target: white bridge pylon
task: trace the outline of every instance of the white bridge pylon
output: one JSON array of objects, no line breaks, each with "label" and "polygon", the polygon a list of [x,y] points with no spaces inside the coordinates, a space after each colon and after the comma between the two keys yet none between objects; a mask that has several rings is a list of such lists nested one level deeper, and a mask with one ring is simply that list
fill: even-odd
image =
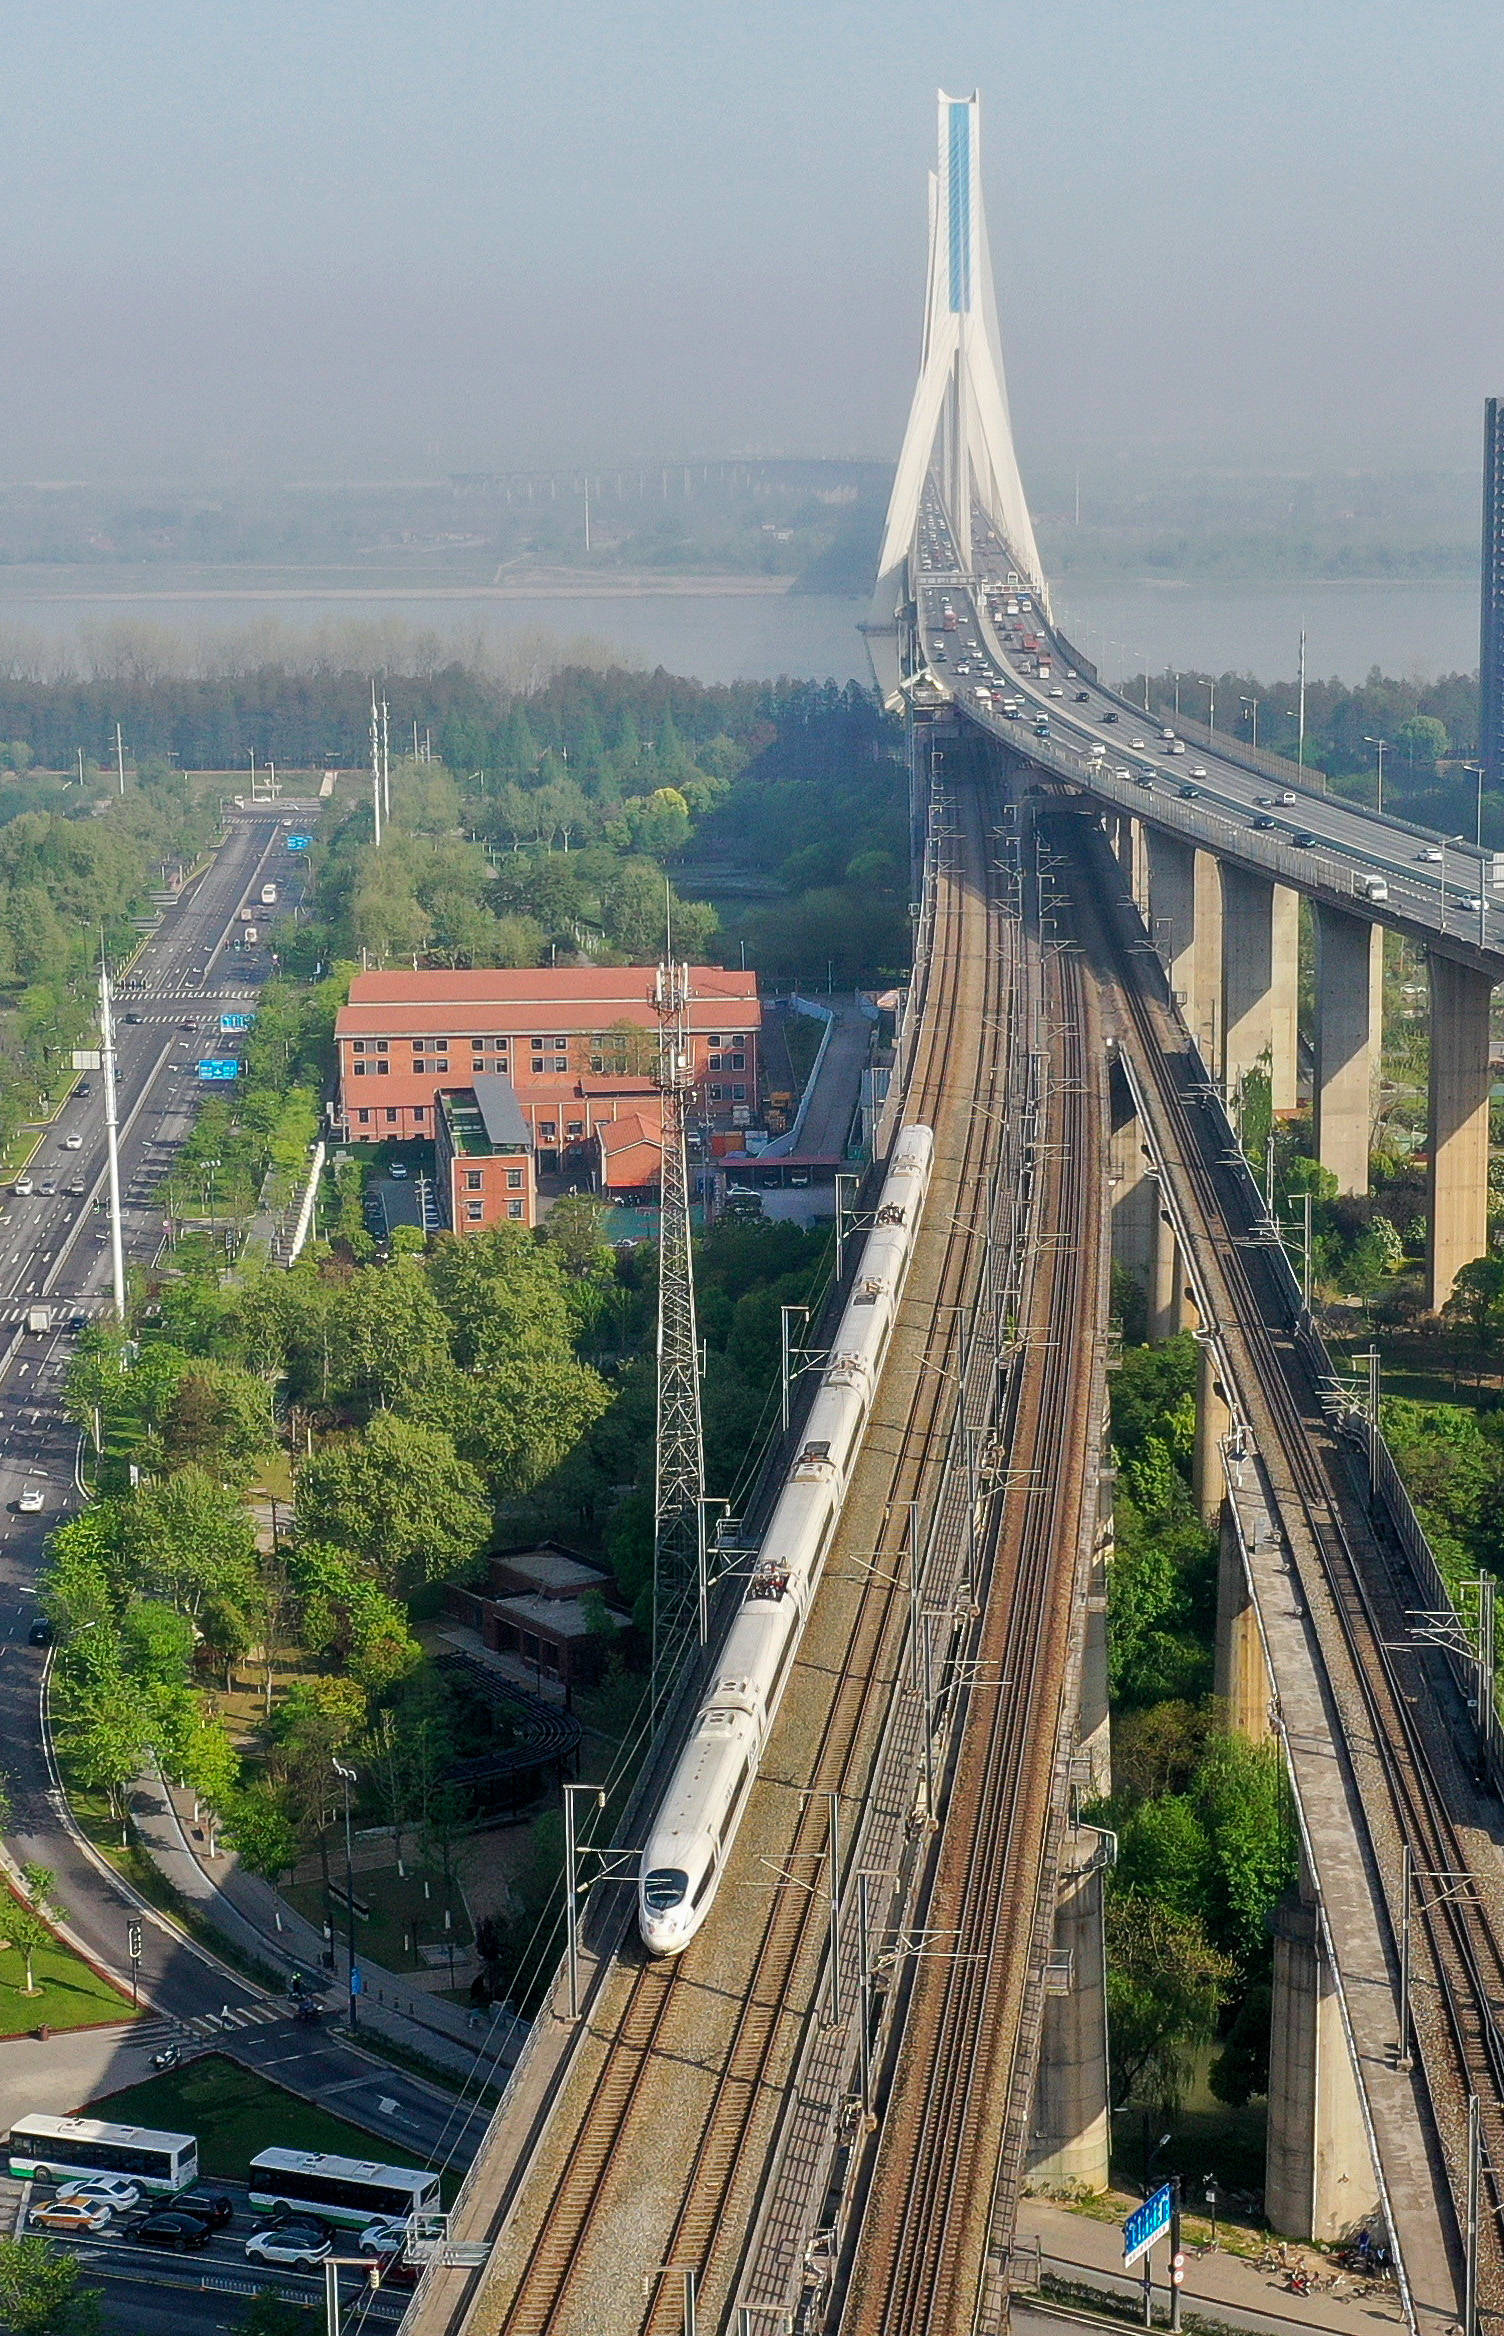
[{"label": "white bridge pylon", "polygon": [[981,188],[978,95],[956,100],[941,92],[938,99],[938,170],[930,176],[928,270],[921,367],[890,498],[873,613],[878,624],[891,623],[898,605],[910,597],[905,567],[914,546],[925,485],[934,476],[963,573],[972,572],[972,503],[989,515],[1020,577],[1042,593],[1046,588],[1013,442]]}]

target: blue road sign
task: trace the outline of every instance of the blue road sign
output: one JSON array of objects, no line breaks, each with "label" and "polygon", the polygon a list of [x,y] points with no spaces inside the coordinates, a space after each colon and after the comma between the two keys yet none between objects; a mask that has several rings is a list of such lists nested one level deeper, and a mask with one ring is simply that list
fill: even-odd
[{"label": "blue road sign", "polygon": [[1129,2267],[1170,2229],[1173,2206],[1173,2186],[1166,2182],[1127,2218],[1123,2227],[1124,2267]]},{"label": "blue road sign", "polygon": [[305,851],[310,848],[312,839],[309,835],[299,834],[290,834],[285,839],[286,848],[290,851]]},{"label": "blue road sign", "polygon": [[236,1058],[205,1058],[197,1063],[197,1075],[200,1080],[211,1081],[232,1081],[238,1077],[240,1066]]},{"label": "blue road sign", "polygon": [[219,1022],[219,1027],[222,1034],[244,1031],[250,1027],[254,1017],[246,1013],[229,1012],[221,1015]]}]

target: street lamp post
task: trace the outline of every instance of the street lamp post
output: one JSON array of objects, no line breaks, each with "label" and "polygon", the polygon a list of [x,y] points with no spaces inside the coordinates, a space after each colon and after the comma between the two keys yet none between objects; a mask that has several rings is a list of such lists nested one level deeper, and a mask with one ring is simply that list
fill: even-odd
[{"label": "street lamp post", "polygon": [[359,1991],[356,1960],[350,1789],[357,1782],[357,1773],[336,1758],[332,1759],[333,1771],[340,1778],[343,1793],[346,1878],[349,2020],[352,2034],[358,2030],[357,2000]]},{"label": "street lamp post", "polygon": [[1251,742],[1253,749],[1257,750],[1257,718],[1260,700],[1255,697],[1240,697],[1240,707],[1249,714],[1251,723]]},{"label": "street lamp post", "polygon": [[1215,733],[1215,711],[1216,689],[1215,679],[1209,677],[1206,683],[1209,695],[1208,729]]},{"label": "street lamp post", "polygon": [[1390,742],[1385,738],[1364,733],[1364,742],[1376,748],[1377,773],[1376,778],[1376,809],[1381,817],[1383,812],[1383,792],[1384,758]]}]

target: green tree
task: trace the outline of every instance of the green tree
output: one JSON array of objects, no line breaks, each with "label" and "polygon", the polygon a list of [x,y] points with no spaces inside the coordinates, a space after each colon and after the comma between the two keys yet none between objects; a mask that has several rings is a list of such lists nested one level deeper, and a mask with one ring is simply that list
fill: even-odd
[{"label": "green tree", "polygon": [[272,2289],[260,2289],[249,2301],[235,2323],[236,2336],[309,2336],[315,2320],[315,2307],[287,2297]]},{"label": "green tree", "polygon": [[196,1463],[228,1483],[242,1484],[248,1481],[256,1463],[276,1441],[270,1389],[262,1379],[234,1364],[210,1359],[194,1362],[180,1376],[163,1424],[164,1449],[173,1464]]},{"label": "green tree", "polygon": [[258,1778],[233,1797],[223,1816],[223,1839],[250,1871],[274,1882],[297,1862],[302,1846],[298,1825],[286,1802],[285,1789]]},{"label": "green tree", "polygon": [[61,1711],[57,1738],[68,1770],[84,1788],[106,1792],[111,1812],[120,1827],[122,1845],[127,1841],[127,1791],[143,1767],[150,1739],[151,1715],[137,1685],[121,1676],[69,1690]]},{"label": "green tree", "polygon": [[364,1434],[334,1438],[298,1471],[297,1502],[301,1530],[355,1552],[387,1591],[409,1590],[425,1582],[462,1577],[470,1570],[491,1533],[491,1516],[479,1473],[458,1455],[448,1433],[385,1412],[374,1417]]},{"label": "green tree", "polygon": [[34,1958],[39,1951],[52,1942],[53,1933],[37,1904],[25,1902],[11,1893],[0,1906],[0,1932],[5,1946],[14,1949],[22,1956],[24,1964],[24,1994],[33,1995],[39,1992],[34,1980]]},{"label": "green tree", "polygon": [[64,2253],[40,2236],[0,2237],[0,2321],[16,2336],[95,2336],[100,2324],[101,2291],[83,2286],[82,2264],[77,2255]]},{"label": "green tree", "polygon": [[1115,1888],[1109,1890],[1106,1909],[1109,2019],[1112,2057],[1119,2095],[1124,2101],[1139,2099],[1167,2117],[1177,2112],[1189,2080],[1196,2052],[1214,2040],[1220,2006],[1233,1981],[1233,1964],[1210,1944],[1200,1920],[1180,1914],[1162,1900]]},{"label": "green tree", "polygon": [[1491,1348],[1504,1315],[1504,1257],[1484,1255],[1463,1265],[1454,1277],[1452,1291],[1443,1308],[1444,1319],[1467,1326],[1483,1352]]}]

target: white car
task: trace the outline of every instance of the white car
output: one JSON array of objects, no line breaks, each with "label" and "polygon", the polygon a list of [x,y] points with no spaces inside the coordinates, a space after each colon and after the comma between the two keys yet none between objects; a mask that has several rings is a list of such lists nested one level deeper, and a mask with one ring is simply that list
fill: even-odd
[{"label": "white car", "polygon": [[[56,2195],[59,2201],[77,2201],[100,2204],[120,2212],[129,2210],[140,2204],[142,2193],[139,2185],[126,2176],[104,2176],[71,2179],[60,2185]],[[39,1507],[42,1498],[38,1493],[35,1498]]]},{"label": "white car", "polygon": [[331,2252],[332,2240],[296,2226],[273,2228],[253,2234],[245,2243],[245,2254],[248,2260],[287,2266],[311,2266],[320,2262]]},{"label": "white car", "polygon": [[77,1133],[71,1133],[64,1138],[63,1148],[73,1151],[81,1150],[83,1146],[83,1137]]},{"label": "white car", "polygon": [[380,2217],[367,2224],[359,2234],[360,2251],[382,2252],[405,2247],[408,2233],[408,2220],[402,2217]]},{"label": "white car", "polygon": [[1049,689],[1048,694],[1051,698],[1063,699],[1065,692],[1062,686],[1058,685],[1054,685]]},{"label": "white car", "polygon": [[1203,779],[1207,778],[1208,774],[1206,767],[1198,764],[1192,766],[1190,774],[1192,778]]},{"label": "white car", "polygon": [[12,1188],[15,1194],[19,1196],[30,1196],[34,1191],[34,1181],[29,1175],[23,1174],[15,1179]]},{"label": "white car", "polygon": [[[1444,859],[1444,850],[1440,847],[1426,847],[1417,856],[1419,861],[1425,863],[1442,863]],[[19,1183],[15,1189],[21,1190]]]},{"label": "white car", "polygon": [[[44,1510],[45,1498],[43,1491],[36,1487],[27,1487],[22,1492],[17,1503],[18,1511],[23,1514],[38,1514]],[[71,2196],[78,2185],[70,2185],[67,2194]],[[135,2198],[128,2202],[134,2204]]]},{"label": "white car", "polygon": [[1133,738],[1128,742],[1132,751],[1147,751],[1145,741],[1141,738]]},{"label": "white car", "polygon": [[1482,896],[1474,895],[1465,895],[1461,901],[1461,906],[1464,911],[1476,914],[1482,912],[1486,905],[1485,900]]}]

